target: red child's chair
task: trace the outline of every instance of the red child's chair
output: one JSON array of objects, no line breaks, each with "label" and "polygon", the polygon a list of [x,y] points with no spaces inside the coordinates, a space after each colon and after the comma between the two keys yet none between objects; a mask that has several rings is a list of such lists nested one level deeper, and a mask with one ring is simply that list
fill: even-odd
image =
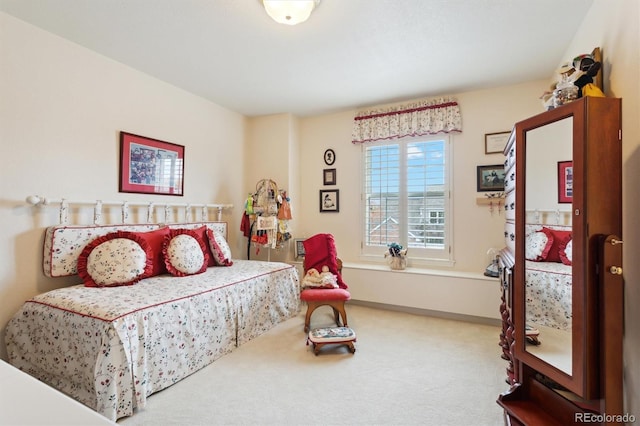
[{"label": "red child's chair", "polygon": [[[305,252],[305,259],[303,265],[305,274],[309,269],[314,268],[321,272],[323,266],[328,266],[330,272],[337,276],[337,283],[340,288],[310,288],[302,290],[300,297],[302,301],[307,302],[307,309],[305,320],[304,330],[307,334],[310,329],[310,322],[311,316],[315,309],[321,306],[328,305],[333,309],[334,317],[337,326],[341,326],[348,327],[346,311],[345,310],[345,302],[351,299],[347,284],[342,279],[341,273],[342,267],[342,261],[338,259],[333,235],[329,234],[317,234],[303,241]],[[340,315],[342,318],[342,326],[340,322]]]}]

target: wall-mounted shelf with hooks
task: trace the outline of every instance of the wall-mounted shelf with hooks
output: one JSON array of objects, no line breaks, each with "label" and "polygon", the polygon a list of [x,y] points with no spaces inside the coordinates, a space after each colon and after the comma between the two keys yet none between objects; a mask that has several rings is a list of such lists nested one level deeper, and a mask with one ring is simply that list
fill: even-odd
[{"label": "wall-mounted shelf with hooks", "polygon": [[505,201],[505,196],[500,196],[498,197],[491,197],[493,198],[485,197],[477,197],[476,200],[476,204],[479,205],[496,205],[499,203],[503,206]]}]

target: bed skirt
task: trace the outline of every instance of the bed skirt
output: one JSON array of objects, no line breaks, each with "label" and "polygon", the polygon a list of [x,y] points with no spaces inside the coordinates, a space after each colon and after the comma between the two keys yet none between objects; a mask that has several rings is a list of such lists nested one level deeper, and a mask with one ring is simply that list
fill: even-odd
[{"label": "bed skirt", "polygon": [[201,274],[185,277],[159,276],[145,279],[133,286],[109,288],[88,288],[81,285],[64,288],[39,295],[26,302],[8,324],[5,337],[10,363],[33,376],[76,399],[112,420],[133,414],[134,409],[144,407],[148,396],[175,383],[285,320],[296,316],[300,310],[298,273],[296,268],[285,263],[235,260],[232,267],[211,267]]}]

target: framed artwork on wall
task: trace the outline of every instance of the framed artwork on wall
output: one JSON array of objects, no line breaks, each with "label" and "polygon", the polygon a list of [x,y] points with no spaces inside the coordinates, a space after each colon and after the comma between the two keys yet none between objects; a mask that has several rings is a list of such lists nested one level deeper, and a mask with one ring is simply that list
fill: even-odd
[{"label": "framed artwork on wall", "polygon": [[505,174],[504,165],[500,164],[496,165],[489,165],[477,166],[477,192],[496,191],[504,191],[505,185]]},{"label": "framed artwork on wall", "polygon": [[323,184],[326,185],[336,185],[337,181],[336,176],[336,169],[324,169],[323,172]]},{"label": "framed artwork on wall", "polygon": [[562,161],[558,163],[558,203],[572,203],[573,193],[573,161]]},{"label": "framed artwork on wall", "polygon": [[320,212],[339,212],[339,190],[319,190],[320,196],[319,202],[320,208]]},{"label": "framed artwork on wall", "polygon": [[500,132],[494,133],[485,134],[485,154],[503,153],[505,147],[509,139],[511,132]]},{"label": "framed artwork on wall", "polygon": [[294,242],[294,253],[295,259],[305,258],[305,250],[303,242],[306,240],[304,239],[295,239]]},{"label": "framed artwork on wall", "polygon": [[184,146],[125,132],[120,132],[120,159],[119,192],[183,196],[184,186]]},{"label": "framed artwork on wall", "polygon": [[326,165],[330,166],[334,164],[336,159],[335,153],[333,149],[327,149],[324,153],[324,161]]}]

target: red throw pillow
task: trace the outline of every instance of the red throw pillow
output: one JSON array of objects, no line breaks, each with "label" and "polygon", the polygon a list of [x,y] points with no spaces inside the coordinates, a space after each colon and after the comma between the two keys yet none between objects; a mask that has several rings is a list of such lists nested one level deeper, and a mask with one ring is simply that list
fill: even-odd
[{"label": "red throw pillow", "polygon": [[305,252],[305,261],[304,259],[305,270],[312,268],[321,271],[323,266],[327,266],[330,272],[337,276],[337,283],[340,288],[346,289],[347,286],[342,279],[340,272],[338,271],[337,254],[334,237],[330,234],[317,234],[303,241]]},{"label": "red throw pillow", "polygon": [[567,242],[571,239],[571,231],[567,231],[557,230],[549,228],[543,227],[542,231],[549,235],[553,238],[553,244],[546,257],[544,261],[552,262],[563,263],[560,255],[561,246],[566,246]]},{"label": "red throw pillow", "polygon": [[570,237],[561,242],[559,247],[560,251],[559,255],[561,260],[563,264],[568,265],[572,265],[572,237]]},{"label": "red throw pillow", "polygon": [[144,277],[151,277],[167,273],[166,265],[163,259],[162,249],[164,238],[170,233],[170,228],[164,227],[159,229],[147,232],[134,232],[134,234],[147,242],[151,250],[153,263],[151,272]]},{"label": "red throw pillow", "polygon": [[209,238],[207,232],[208,226],[204,225],[200,227],[192,230],[205,242],[205,243],[209,252],[209,256],[208,260],[207,267],[216,266],[216,262],[213,256],[213,249],[209,242]]}]

